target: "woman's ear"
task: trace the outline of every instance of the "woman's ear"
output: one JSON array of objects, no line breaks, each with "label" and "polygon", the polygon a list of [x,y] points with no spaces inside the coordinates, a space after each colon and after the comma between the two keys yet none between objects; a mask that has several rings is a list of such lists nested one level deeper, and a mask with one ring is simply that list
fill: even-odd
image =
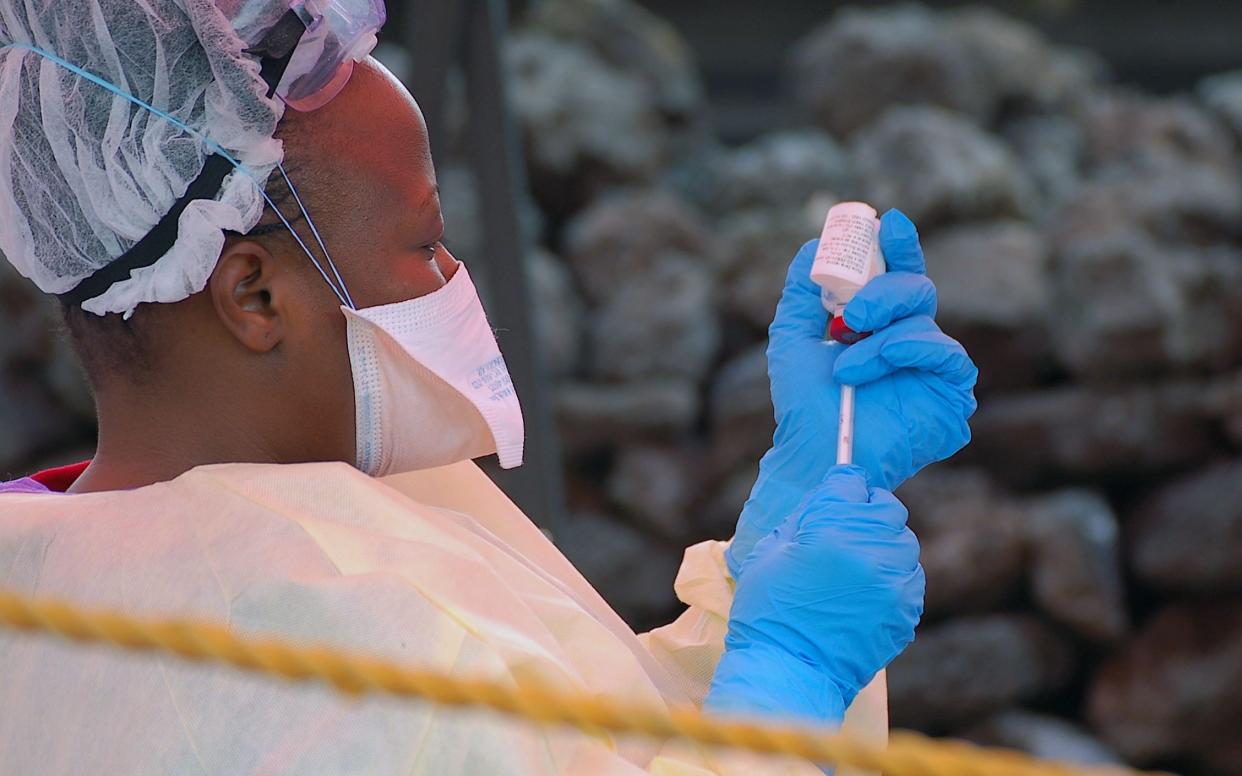
[{"label": "woman's ear", "polygon": [[255,241],[244,240],[236,242],[228,242],[208,282],[208,290],[217,314],[224,326],[243,347],[255,353],[266,353],[277,347],[284,338],[288,298],[291,293],[290,279],[267,249]]}]

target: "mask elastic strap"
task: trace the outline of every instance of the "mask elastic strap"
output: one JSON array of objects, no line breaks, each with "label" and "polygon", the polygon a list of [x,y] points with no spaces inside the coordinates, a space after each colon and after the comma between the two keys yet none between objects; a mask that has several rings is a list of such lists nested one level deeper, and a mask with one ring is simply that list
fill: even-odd
[{"label": "mask elastic strap", "polygon": [[344,301],[349,309],[357,309],[344,283],[316,226],[308,211],[304,205],[296,188],[286,172],[283,162],[279,162],[278,168],[286,184],[293,196],[300,211],[305,217],[314,237],[323,252],[345,298]]},{"label": "mask elastic strap", "polygon": [[110,82],[49,52],[24,43],[15,43],[0,47],[0,51],[7,49],[20,49],[35,53],[98,86],[150,112],[200,140],[216,154],[252,180],[261,195],[296,241],[342,304],[350,308],[355,309],[339,273],[299,195],[283,169],[283,164],[277,163],[283,177],[293,194],[301,214],[310,225],[340,288],[336,285],[283,213],[267,193],[264,186],[255,175],[218,144],[203,133],[190,127],[175,117],[126,92]]}]

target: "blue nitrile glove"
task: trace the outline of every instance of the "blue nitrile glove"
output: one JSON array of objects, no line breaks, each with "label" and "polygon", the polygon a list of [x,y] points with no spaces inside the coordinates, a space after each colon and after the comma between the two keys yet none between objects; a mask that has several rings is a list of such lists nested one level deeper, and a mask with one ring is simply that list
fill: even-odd
[{"label": "blue nitrile glove", "polygon": [[889,491],[869,488],[863,470],[852,466],[833,467],[798,509],[756,545],[737,584],[725,644],[704,708],[718,714],[780,717],[805,723],[838,724],[858,691],[910,643],[923,610],[925,582],[916,538],[906,525],[907,510]]},{"label": "blue nitrile glove", "polygon": [[735,579],[753,545],[787,517],[835,462],[841,382],[857,385],[854,460],[878,487],[893,490],[928,464],[950,457],[970,441],[968,421],[976,407],[973,391],[978,371],[961,345],[940,331],[933,319],[937,306],[936,288],[928,276],[915,225],[900,212],[892,209],[882,217],[879,239],[889,270],[863,287],[844,310],[845,323],[854,331],[875,333],[869,338],[849,347],[825,341],[828,316],[820,300],[820,288],[808,277],[819,241],[808,242],[793,260],[769,335],[768,370],[777,425],[772,448],[762,457],[759,475],[742,513],[726,558]]}]

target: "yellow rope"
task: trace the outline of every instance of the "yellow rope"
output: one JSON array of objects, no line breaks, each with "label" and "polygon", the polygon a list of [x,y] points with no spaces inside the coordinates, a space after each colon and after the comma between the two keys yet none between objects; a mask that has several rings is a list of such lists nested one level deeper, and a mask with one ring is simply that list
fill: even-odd
[{"label": "yellow rope", "polygon": [[771,754],[791,755],[816,762],[882,771],[888,776],[1114,776],[1135,773],[1119,769],[1085,768],[1038,761],[1021,753],[980,748],[963,742],[935,741],[911,732],[894,732],[887,748],[880,749],[843,736],[790,727],[762,725],[716,719],[690,708],[669,710],[580,694],[567,694],[540,683],[524,680],[520,688],[494,681],[457,678],[321,646],[303,647],[273,639],[241,637],[221,626],[203,622],[133,618],[116,612],[82,610],[65,601],[30,598],[0,590],[0,624],[18,630],[57,635],[74,641],[109,644],[128,650],[171,653],[192,661],[229,664],[249,671],[294,681],[323,681],[350,695],[377,693],[420,699],[443,705],[483,707],[543,723],[561,723],[592,731],[604,730],[616,734],[642,734],[665,740],[674,738]]}]

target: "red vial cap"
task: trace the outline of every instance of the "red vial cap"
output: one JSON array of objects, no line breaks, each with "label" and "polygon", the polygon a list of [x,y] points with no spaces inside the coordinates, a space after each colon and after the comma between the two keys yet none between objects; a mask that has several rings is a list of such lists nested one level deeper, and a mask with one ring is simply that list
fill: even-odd
[{"label": "red vial cap", "polygon": [[846,325],[842,316],[834,316],[831,320],[829,328],[829,334],[830,338],[838,342],[848,345],[854,344],[870,336],[871,332],[860,333],[853,330]]}]

